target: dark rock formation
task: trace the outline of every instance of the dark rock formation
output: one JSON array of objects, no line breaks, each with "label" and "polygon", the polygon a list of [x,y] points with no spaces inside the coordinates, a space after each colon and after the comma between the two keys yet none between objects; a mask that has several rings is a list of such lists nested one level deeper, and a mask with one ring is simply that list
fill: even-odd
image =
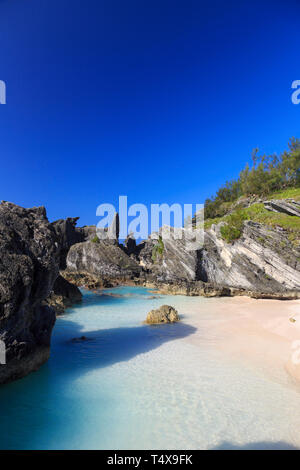
[{"label": "dark rock formation", "polygon": [[151,310],[147,315],[147,317],[145,323],[150,324],[172,323],[177,322],[180,320],[177,310],[173,307],[168,305],[164,305],[155,310]]},{"label": "dark rock formation", "polygon": [[71,342],[74,343],[83,342],[88,341],[88,338],[86,336],[82,336],[78,338],[72,338]]},{"label": "dark rock formation", "polygon": [[295,216],[300,217],[300,202],[298,202],[292,199],[289,199],[285,200],[272,200],[264,202],[264,207],[268,210],[275,212],[278,212],[286,214],[291,216]]},{"label": "dark rock formation", "polygon": [[60,241],[61,246],[60,265],[60,269],[66,269],[66,260],[67,254],[71,246],[77,243],[84,241],[85,237],[85,233],[84,229],[78,228],[76,226],[79,217],[74,218],[60,219],[52,223],[56,233]]},{"label": "dark rock formation", "polygon": [[0,383],[4,383],[21,377],[36,369],[48,359],[50,351],[50,339],[55,320],[55,312],[44,301],[48,296],[58,275],[59,269],[60,244],[53,226],[47,221],[45,207],[26,209],[4,201],[0,205],[0,340],[5,343],[7,365],[0,365]]},{"label": "dark rock formation", "polygon": [[125,252],[128,256],[132,255],[136,256],[138,252],[137,251],[137,246],[136,241],[133,235],[134,234],[129,234],[126,239],[124,243],[124,250]]},{"label": "dark rock formation", "polygon": [[71,283],[66,279],[63,276],[59,275],[54,284],[50,295],[47,300],[48,305],[54,308],[57,314],[64,313],[65,309],[72,306],[73,304],[81,302],[83,296],[77,286]]},{"label": "dark rock formation", "polygon": [[147,271],[152,271],[154,263],[152,257],[153,250],[155,245],[157,244],[157,240],[154,240],[149,237],[148,239],[143,241],[138,244],[136,248],[135,255],[143,269]]}]

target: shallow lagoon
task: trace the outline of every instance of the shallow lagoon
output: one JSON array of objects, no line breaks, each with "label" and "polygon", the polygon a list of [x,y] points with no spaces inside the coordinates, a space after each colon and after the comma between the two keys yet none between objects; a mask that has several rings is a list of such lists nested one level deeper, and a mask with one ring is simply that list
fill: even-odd
[{"label": "shallow lagoon", "polygon": [[[120,287],[99,293],[85,292],[82,304],[69,310],[57,320],[53,335],[51,359],[38,372],[0,389],[0,448],[5,449],[150,449],[276,448],[285,449],[300,447],[300,394],[298,388],[290,384],[283,370],[274,378],[266,373],[263,367],[256,369],[238,358],[234,358],[217,347],[220,338],[211,327],[212,322],[222,321],[222,317],[214,318],[213,304],[223,300],[169,296],[152,297],[151,291],[138,287]],[[164,303],[174,305],[182,315],[182,322],[174,325],[148,326],[142,323],[148,311]],[[71,341],[83,335],[87,337],[87,341]],[[191,341],[196,332],[200,341]],[[200,313],[195,313],[195,305]]]}]

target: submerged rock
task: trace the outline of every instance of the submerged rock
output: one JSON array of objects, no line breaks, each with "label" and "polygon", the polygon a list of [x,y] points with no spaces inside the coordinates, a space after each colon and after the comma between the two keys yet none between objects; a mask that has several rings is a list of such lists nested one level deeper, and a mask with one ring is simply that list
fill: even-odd
[{"label": "submerged rock", "polygon": [[80,342],[88,341],[88,338],[86,336],[82,336],[77,338],[72,338],[71,342],[75,343]]},{"label": "submerged rock", "polygon": [[178,322],[180,319],[177,310],[173,307],[168,305],[164,305],[155,310],[151,310],[148,314],[146,319],[146,323],[148,324],[152,324],[169,323]]}]

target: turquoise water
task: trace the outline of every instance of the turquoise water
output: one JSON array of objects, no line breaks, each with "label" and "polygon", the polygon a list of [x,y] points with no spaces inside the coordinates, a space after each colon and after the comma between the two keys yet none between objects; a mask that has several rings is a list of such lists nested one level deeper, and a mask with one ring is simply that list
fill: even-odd
[{"label": "turquoise water", "polygon": [[[121,287],[102,293],[84,292],[83,304],[69,310],[57,320],[53,335],[51,359],[40,370],[19,381],[0,387],[0,449],[127,449],[260,448],[300,448],[300,394],[296,388],[288,385],[284,376],[271,380],[261,371],[256,371],[239,361],[235,361],[215,347],[218,340],[207,326],[215,319],[211,313],[212,299],[190,298],[178,296],[160,296],[154,299],[152,293],[142,288]],[[148,311],[164,303],[179,307],[183,322],[172,325],[150,326],[142,324]],[[197,331],[201,340],[197,346],[190,340]],[[201,311],[201,317],[189,313],[196,305]],[[71,341],[83,335],[87,337],[87,341]]]}]

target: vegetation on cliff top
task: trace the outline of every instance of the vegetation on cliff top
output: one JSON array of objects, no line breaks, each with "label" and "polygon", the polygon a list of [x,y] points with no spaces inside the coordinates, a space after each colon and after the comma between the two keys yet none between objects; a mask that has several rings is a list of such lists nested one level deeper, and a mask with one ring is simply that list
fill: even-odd
[{"label": "vegetation on cliff top", "polygon": [[300,139],[292,138],[288,145],[288,150],[279,155],[266,155],[258,156],[258,149],[255,149],[252,154],[252,168],[247,164],[240,174],[238,179],[229,181],[218,190],[215,196],[205,201],[205,219],[220,217],[224,216],[238,199],[242,197],[257,196],[262,197],[285,198],[289,197],[300,198]]},{"label": "vegetation on cliff top", "polygon": [[[241,237],[244,221],[249,220],[273,227],[279,226],[287,230],[289,239],[296,245],[300,244],[300,217],[267,211],[262,203],[255,203],[256,199],[284,199],[291,198],[300,201],[300,140],[293,138],[289,141],[288,150],[282,153],[279,157],[275,155],[265,156],[258,156],[257,148],[252,155],[252,168],[247,164],[240,174],[238,179],[229,181],[217,191],[215,196],[205,201],[205,228],[209,229],[213,223],[225,222],[220,228],[220,233],[223,239],[229,243]],[[243,209],[243,198],[253,198],[253,204]]]},{"label": "vegetation on cliff top", "polygon": [[100,243],[100,240],[98,236],[97,235],[95,236],[91,239],[91,242],[96,243]]},{"label": "vegetation on cliff top", "polygon": [[280,227],[287,231],[289,240],[296,246],[300,246],[300,218],[296,216],[292,216],[282,213],[271,212],[266,209],[262,203],[256,203],[247,208],[235,211],[227,216],[211,219],[207,219],[205,222],[205,229],[209,229],[212,224],[216,224],[222,222],[226,223],[220,228],[221,237],[228,242],[231,242],[241,237],[244,221],[248,220],[266,225],[273,228]]},{"label": "vegetation on cliff top", "polygon": [[152,261],[155,262],[156,262],[157,259],[161,259],[164,251],[164,244],[161,236],[159,236],[159,240],[158,240],[157,244],[154,245],[152,252]]}]

